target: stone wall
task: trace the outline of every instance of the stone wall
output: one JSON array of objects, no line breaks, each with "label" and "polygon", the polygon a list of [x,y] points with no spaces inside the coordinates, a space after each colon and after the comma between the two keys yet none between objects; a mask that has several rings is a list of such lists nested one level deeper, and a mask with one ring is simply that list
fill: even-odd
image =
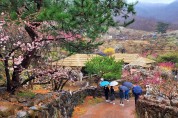
[{"label": "stone wall", "polygon": [[[36,104],[39,106],[35,105],[31,107],[30,106],[28,110],[24,110],[18,111],[16,115],[14,116],[10,116],[9,118],[46,118],[71,118],[72,114],[74,110],[74,107],[83,102],[84,98],[88,96],[95,96],[93,97],[101,96],[103,92],[102,91],[101,89],[97,89],[94,87],[87,87],[89,88],[81,89],[79,90],[71,93],[67,92],[61,92],[49,93],[49,95],[42,95]],[[39,101],[42,99],[43,99],[43,101]]]},{"label": "stone wall", "polygon": [[141,99],[137,102],[136,109],[137,115],[138,117],[136,118],[178,118],[178,107],[174,106],[171,106],[167,104],[160,103],[155,101],[150,101],[145,99]]}]

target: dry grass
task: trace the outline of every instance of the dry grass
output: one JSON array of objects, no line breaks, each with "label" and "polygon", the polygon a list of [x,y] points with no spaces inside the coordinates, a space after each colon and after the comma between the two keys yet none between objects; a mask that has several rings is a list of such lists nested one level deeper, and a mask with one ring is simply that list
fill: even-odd
[{"label": "dry grass", "polygon": [[33,93],[44,94],[46,94],[50,92],[49,90],[43,89],[40,89],[36,90],[32,90]]}]

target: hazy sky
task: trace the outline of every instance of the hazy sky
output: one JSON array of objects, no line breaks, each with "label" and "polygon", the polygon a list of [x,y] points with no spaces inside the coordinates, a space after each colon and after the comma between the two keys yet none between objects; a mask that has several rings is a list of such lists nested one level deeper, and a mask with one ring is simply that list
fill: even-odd
[{"label": "hazy sky", "polygon": [[127,0],[128,2],[132,2],[136,1],[150,3],[170,3],[176,0]]}]

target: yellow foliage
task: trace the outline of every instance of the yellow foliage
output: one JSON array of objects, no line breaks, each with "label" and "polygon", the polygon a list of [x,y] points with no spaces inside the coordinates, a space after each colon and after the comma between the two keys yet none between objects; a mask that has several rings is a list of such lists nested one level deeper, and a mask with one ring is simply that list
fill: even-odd
[{"label": "yellow foliage", "polygon": [[105,54],[110,55],[114,54],[115,52],[116,51],[112,48],[106,48],[104,51]]}]

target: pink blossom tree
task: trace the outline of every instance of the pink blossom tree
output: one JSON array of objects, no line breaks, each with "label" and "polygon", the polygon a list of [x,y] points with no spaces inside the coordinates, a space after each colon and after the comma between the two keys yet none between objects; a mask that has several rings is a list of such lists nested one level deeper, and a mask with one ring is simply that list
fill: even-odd
[{"label": "pink blossom tree", "polygon": [[[37,32],[35,33],[41,37],[36,38],[35,36],[33,40],[32,41],[30,37],[29,39],[27,32],[26,34],[26,29],[20,28],[19,27],[16,31],[11,30],[18,26],[14,25],[15,26],[10,26],[2,28],[1,26],[0,39],[0,45],[2,46],[0,55],[2,60],[4,64],[6,77],[7,81],[7,87],[8,91],[11,91],[33,79],[35,79],[34,75],[28,79],[22,82],[20,80],[20,75],[23,70],[28,69],[29,69],[30,64],[34,62],[32,61],[37,61],[36,58],[38,58],[38,54],[37,56],[36,54],[49,44],[54,43],[55,43],[55,39],[53,36],[43,35]],[[48,69],[51,67],[43,66],[49,71],[39,71],[37,68],[38,72],[33,71],[33,75],[34,73],[36,77],[43,77],[38,75],[42,75],[42,72],[45,74],[42,76],[46,76],[46,74],[50,77],[54,79],[55,77],[55,81],[54,81],[56,89],[62,89],[59,87],[64,86],[63,81],[64,79],[68,80],[65,83],[70,79],[67,75],[65,71],[66,70],[59,69],[61,70],[50,68],[52,69]],[[58,37],[59,38],[67,40],[75,40],[76,38],[80,38],[80,36],[78,35],[73,35],[69,33],[69,36],[67,33],[59,32]],[[59,78],[61,79],[59,84],[58,85],[58,87],[56,87],[59,82]],[[49,65],[49,64],[42,62],[42,64]],[[11,71],[12,73],[12,78],[11,75]],[[9,23],[5,24],[8,25],[8,24]],[[37,73],[40,72],[41,72],[41,73]]]},{"label": "pink blossom tree", "polygon": [[169,100],[170,101],[170,105],[171,105],[171,101],[177,98],[178,96],[178,82],[172,79],[166,79],[168,80],[163,80],[165,81],[159,84],[155,84],[153,85],[153,89],[152,94],[158,96],[160,96],[164,98]]},{"label": "pink blossom tree", "polygon": [[[83,50],[90,50],[94,48],[101,43],[95,43],[95,39],[102,33],[106,32],[109,26],[115,26],[116,24],[111,17],[116,16],[120,16],[126,19],[131,15],[129,14],[134,14],[134,4],[128,4],[123,1],[114,1],[106,0],[102,1],[88,0],[69,0],[71,1],[63,0],[59,1],[45,0],[27,0],[21,1],[5,0],[0,1],[1,10],[0,8],[1,17],[5,23],[3,27],[1,25],[0,34],[0,43],[1,49],[0,56],[4,64],[5,71],[6,75],[7,85],[7,89],[9,92],[14,90],[18,87],[27,82],[27,80],[24,82],[20,82],[20,77],[21,73],[24,69],[28,69],[38,56],[37,54],[41,49],[45,49],[47,45],[52,43],[57,42],[58,45],[63,47],[65,44],[66,49],[71,49],[76,51]],[[135,20],[130,20],[123,23],[124,27],[125,26],[133,22]],[[82,36],[89,37],[90,40],[86,41],[81,40]],[[55,77],[60,76],[62,74],[56,73]],[[12,71],[12,75],[10,74]],[[34,78],[30,78],[30,80]]]}]

